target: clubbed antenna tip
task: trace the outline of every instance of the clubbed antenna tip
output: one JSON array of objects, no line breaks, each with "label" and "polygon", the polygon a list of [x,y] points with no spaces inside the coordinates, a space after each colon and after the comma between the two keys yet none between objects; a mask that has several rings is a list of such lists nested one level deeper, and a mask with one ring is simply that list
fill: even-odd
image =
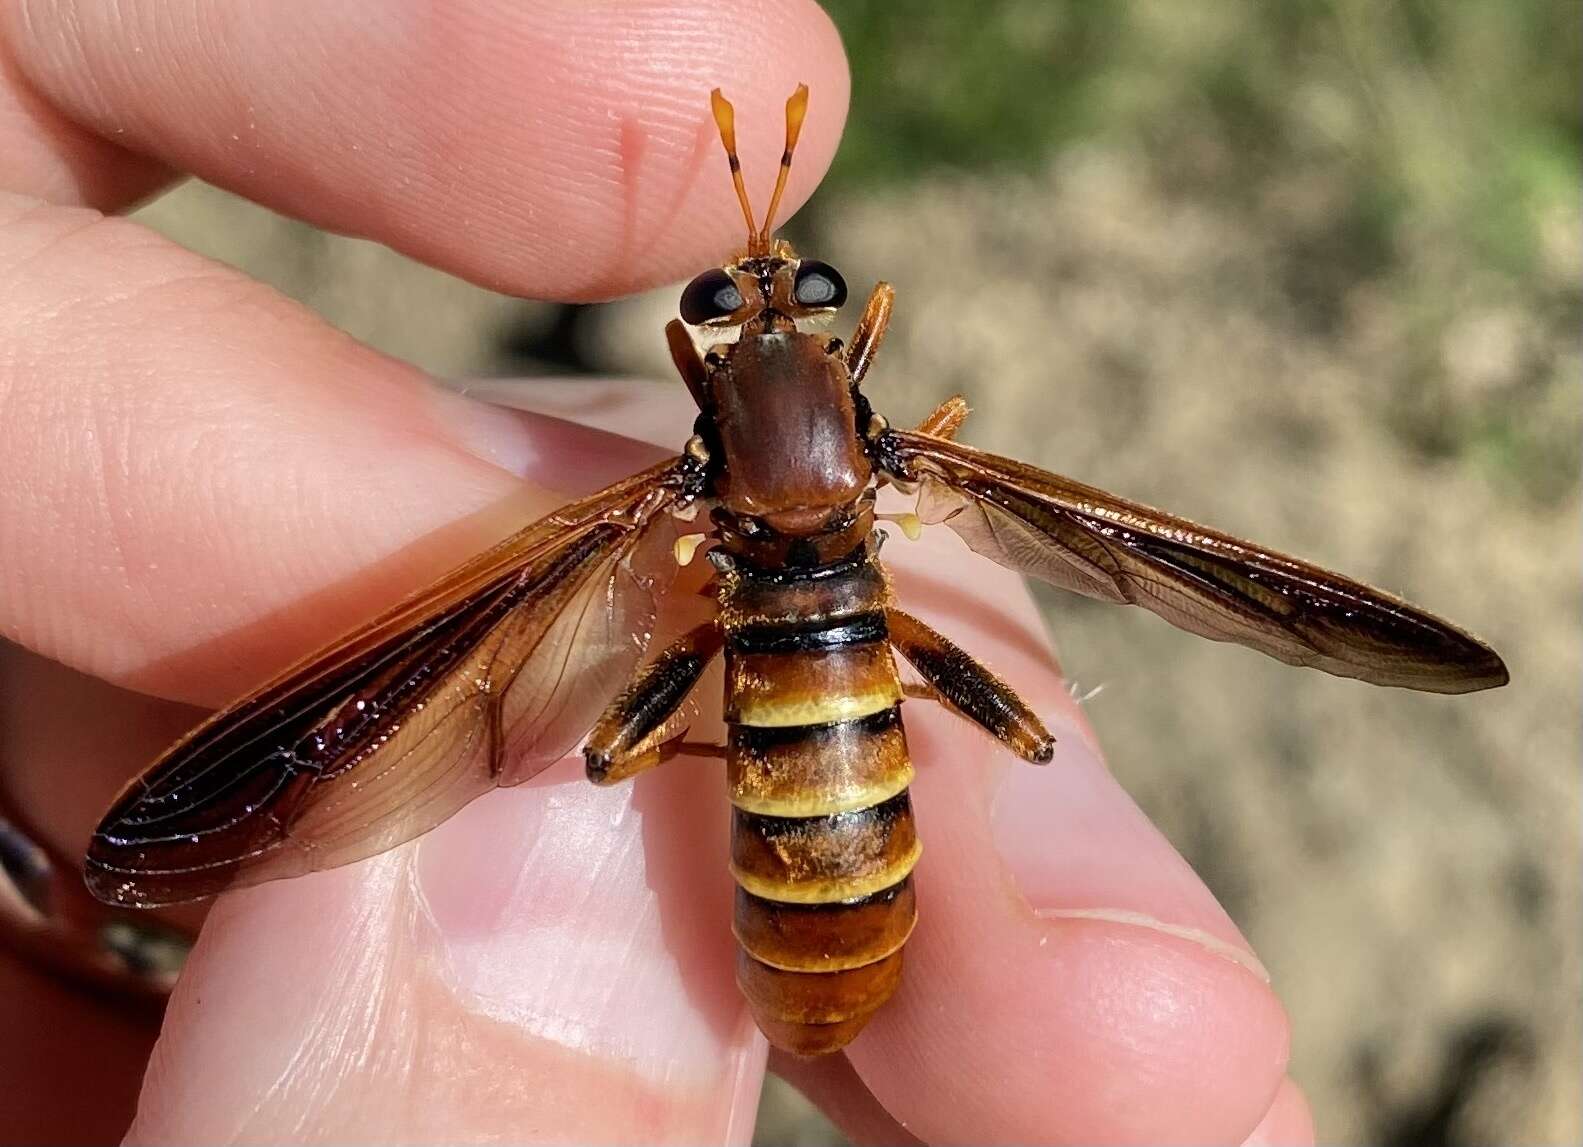
[{"label": "clubbed antenna tip", "polygon": [[774,191],[762,225],[756,223],[741,169],[734,128],[734,108],[718,87],[711,91],[711,108],[728,160],[734,186],[747,228],[749,254],[756,255],[768,252],[774,219],[784,193],[793,156],[806,115],[809,90],[806,84],[799,84],[787,101],[785,110],[786,138]]}]

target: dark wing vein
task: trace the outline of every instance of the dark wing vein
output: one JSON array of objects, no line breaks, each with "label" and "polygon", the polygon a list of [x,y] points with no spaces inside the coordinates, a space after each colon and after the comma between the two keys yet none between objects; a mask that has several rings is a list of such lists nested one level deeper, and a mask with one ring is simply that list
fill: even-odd
[{"label": "dark wing vein", "polygon": [[[158,760],[112,807],[90,845],[86,877],[95,896],[116,903],[152,906],[358,860],[420,835],[496,784],[518,784],[570,750],[599,714],[602,680],[634,667],[668,583],[653,560],[645,577],[633,573],[635,556],[668,547],[673,461],[550,515],[207,721]],[[615,642],[610,625],[646,620],[639,633]],[[553,707],[557,716],[545,727],[540,718]]]},{"label": "dark wing vein", "polygon": [[1013,569],[1091,597],[1140,605],[1179,627],[1211,639],[1241,644],[1286,662],[1379,684],[1453,694],[1504,685],[1508,675],[1498,656],[1474,636],[1390,594],[1303,561],[1036,468],[931,436],[895,431],[894,450],[921,489],[920,514],[925,521],[948,523],[972,548]]}]

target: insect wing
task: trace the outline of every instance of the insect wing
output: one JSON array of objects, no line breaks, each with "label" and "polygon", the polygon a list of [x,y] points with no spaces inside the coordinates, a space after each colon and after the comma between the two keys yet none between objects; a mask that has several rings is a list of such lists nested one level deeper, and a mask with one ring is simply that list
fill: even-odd
[{"label": "insect wing", "polygon": [[521,783],[570,751],[641,656],[676,564],[665,565],[674,536],[668,462],[550,515],[206,721],[154,763],[115,803],[91,841],[85,868],[89,887],[102,901],[149,907],[212,895],[226,889],[333,867],[371,856],[420,835],[493,787]]},{"label": "insect wing", "polygon": [[1499,657],[1475,637],[1387,593],[1313,565],[1014,460],[922,434],[893,431],[894,453],[920,489],[919,516],[926,522],[948,524],[973,549],[1007,567],[1095,599],[1140,605],[1182,629],[1216,640],[1234,642],[1287,662],[1373,683],[1443,693],[1469,692],[1505,684],[1509,677]]}]

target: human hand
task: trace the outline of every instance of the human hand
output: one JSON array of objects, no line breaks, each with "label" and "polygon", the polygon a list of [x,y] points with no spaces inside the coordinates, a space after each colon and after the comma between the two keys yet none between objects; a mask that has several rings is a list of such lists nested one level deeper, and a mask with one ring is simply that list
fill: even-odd
[{"label": "human hand", "polygon": [[[531,297],[601,298],[693,274],[741,240],[704,95],[720,84],[737,104],[749,177],[763,203],[785,95],[801,80],[814,92],[787,206],[805,200],[836,149],[849,83],[835,32],[811,3],[417,3],[76,5],[59,0],[0,11],[0,256],[0,633],[70,670],[13,650],[0,663],[3,784],[64,852],[78,855],[110,794],[192,720],[561,500],[642,466],[654,451],[632,440],[460,400],[270,292],[124,221],[101,218],[187,170],[327,228],[365,235],[490,286]],[[595,790],[575,762],[480,801],[420,841],[358,866],[230,894],[216,903],[171,1004],[131,1138],[141,1141],[747,1141],[766,1054],[733,986],[724,801],[713,769],[678,761],[627,786]],[[1311,1142],[1304,1100],[1285,1078],[1286,1021],[1246,943],[1196,877],[1114,783],[1064,686],[1022,584],[934,532],[887,549],[902,601],[1015,683],[1061,741],[1050,766],[1022,765],[933,705],[908,707],[921,835],[920,918],[901,990],[843,1057],[774,1063],[862,1141]],[[115,1007],[7,963],[7,1139],[94,1139],[110,1133],[92,1097],[122,1093],[140,1070],[144,1036]],[[627,387],[588,385],[570,415],[639,437],[678,443],[688,424],[683,393],[659,407]],[[882,406],[883,358],[869,387]]]}]

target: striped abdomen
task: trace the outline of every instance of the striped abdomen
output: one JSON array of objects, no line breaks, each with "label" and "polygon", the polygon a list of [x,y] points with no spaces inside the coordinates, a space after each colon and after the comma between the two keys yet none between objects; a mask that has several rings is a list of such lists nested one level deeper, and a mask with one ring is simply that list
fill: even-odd
[{"label": "striped abdomen", "polygon": [[738,979],[760,1027],[775,1045],[804,1055],[833,1051],[851,1040],[899,983],[902,949],[916,918],[910,873],[920,853],[907,791],[912,775],[900,714],[901,689],[887,640],[884,574],[866,547],[856,559],[798,575],[741,573],[721,604],[726,633],[727,771],[733,812],[732,871],[737,883],[734,930],[740,944]]}]

